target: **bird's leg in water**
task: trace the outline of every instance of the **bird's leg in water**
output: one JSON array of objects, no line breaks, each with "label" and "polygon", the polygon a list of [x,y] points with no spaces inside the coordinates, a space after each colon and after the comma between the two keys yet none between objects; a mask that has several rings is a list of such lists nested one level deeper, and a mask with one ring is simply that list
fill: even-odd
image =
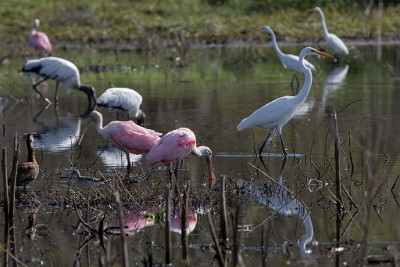
[{"label": "bird's leg in water", "polygon": [[[294,73],[292,77],[290,85],[291,85],[292,90],[293,94],[297,94],[297,93],[299,89],[300,84],[296,73]],[[294,83],[293,84],[294,80],[296,80],[296,88],[294,88],[294,85],[293,87]]]},{"label": "bird's leg in water", "polygon": [[273,132],[270,132],[265,139],[262,144],[259,150],[259,155],[261,156],[262,155],[262,151],[264,147],[272,133]]},{"label": "bird's leg in water", "polygon": [[282,151],[285,158],[287,155],[286,149],[284,144],[282,135],[280,134],[279,134],[281,142],[282,147]]},{"label": "bird's leg in water", "polygon": [[56,106],[58,103],[58,89],[59,83],[57,80],[56,85],[56,89],[54,98]]},{"label": "bird's leg in water", "polygon": [[127,174],[128,178],[131,172],[131,163],[130,159],[129,152],[126,153],[127,165]]},{"label": "bird's leg in water", "polygon": [[50,78],[45,78],[41,80],[33,85],[33,89],[39,94],[41,98],[47,102],[49,104],[51,104],[51,102],[48,98],[44,97],[42,93],[39,90],[38,91],[36,87],[42,83],[43,82],[49,79]]},{"label": "bird's leg in water", "polygon": [[181,161],[182,160],[178,160],[176,163],[175,170],[174,168],[175,180],[175,192],[176,196],[179,196],[180,194],[178,184],[178,177],[177,175],[178,171],[178,167]]}]

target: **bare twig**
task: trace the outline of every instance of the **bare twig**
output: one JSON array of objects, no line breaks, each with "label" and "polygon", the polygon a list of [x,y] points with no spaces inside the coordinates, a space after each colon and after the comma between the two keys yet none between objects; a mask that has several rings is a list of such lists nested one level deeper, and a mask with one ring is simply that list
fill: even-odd
[{"label": "bare twig", "polygon": [[120,197],[119,192],[115,192],[115,201],[117,205],[119,216],[120,230],[121,234],[120,237],[123,254],[123,263],[122,263],[124,267],[129,267],[128,254],[128,247],[127,242],[124,231],[124,225],[123,210]]},{"label": "bare twig", "polygon": [[226,266],[225,260],[220,246],[219,245],[216,232],[215,233],[215,229],[214,224],[212,220],[211,215],[208,211],[207,213],[208,217],[207,218],[209,224],[212,237],[214,245],[214,248],[217,253],[217,257],[219,265],[222,266]]}]

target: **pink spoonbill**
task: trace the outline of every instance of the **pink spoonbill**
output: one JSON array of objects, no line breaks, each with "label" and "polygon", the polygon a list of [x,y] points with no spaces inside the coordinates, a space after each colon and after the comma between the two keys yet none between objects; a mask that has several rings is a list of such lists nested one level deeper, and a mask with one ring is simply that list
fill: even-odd
[{"label": "pink spoonbill", "polygon": [[97,105],[107,107],[111,109],[120,109],[124,111],[128,112],[129,119],[135,117],[138,125],[143,126],[145,120],[145,116],[144,112],[140,108],[142,101],[142,97],[139,93],[132,89],[128,88],[109,88],[102,94],[97,98]]},{"label": "pink spoonbill", "polygon": [[34,22],[33,27],[29,34],[28,40],[30,45],[31,45],[38,49],[46,52],[49,53],[52,51],[52,46],[47,35],[43,32],[39,31],[38,30],[40,23],[39,19],[35,19]]},{"label": "pink spoonbill", "polygon": [[215,180],[215,177],[212,162],[212,151],[209,147],[203,146],[197,147],[196,142],[196,137],[194,133],[190,129],[186,128],[179,128],[169,132],[162,137],[158,142],[149,152],[146,157],[146,159],[150,164],[154,164],[160,162],[167,163],[171,163],[171,169],[170,174],[172,174],[172,163],[176,161],[176,165],[174,171],[175,177],[177,177],[178,166],[181,159],[185,157],[190,154],[197,156],[202,157],[206,159],[208,165],[209,177],[210,186],[212,186]]},{"label": "pink spoonbill", "polygon": [[72,90],[78,90],[83,92],[87,94],[89,102],[89,106],[92,107],[92,100],[96,105],[96,97],[95,90],[93,86],[81,84],[80,79],[80,74],[78,68],[71,62],[67,60],[61,58],[55,57],[46,57],[38,59],[28,60],[23,67],[22,71],[33,75],[42,77],[41,80],[33,84],[33,88],[41,97],[45,101],[49,104],[52,102],[46,97],[44,97],[40,91],[38,91],[36,87],[43,82],[49,79],[56,81],[56,90],[54,99],[57,104],[58,101],[58,87],[60,82],[63,83],[65,89],[69,92]]},{"label": "pink spoonbill", "polygon": [[79,146],[87,129],[92,121],[94,121],[96,125],[96,132],[99,134],[113,145],[125,152],[127,160],[127,173],[130,174],[131,170],[131,165],[129,153],[140,154],[148,152],[151,148],[155,146],[160,139],[161,133],[156,132],[153,130],[142,127],[131,121],[113,121],[103,127],[103,119],[102,114],[97,111],[92,111],[89,116],[89,120],[87,125],[78,142]]},{"label": "pink spoonbill", "polygon": [[282,147],[282,151],[285,156],[287,155],[284,144],[282,134],[282,128],[292,117],[295,112],[304,102],[309,94],[312,83],[312,72],[306,65],[304,61],[305,56],[312,55],[320,55],[333,58],[334,57],[330,55],[310,47],[306,47],[300,52],[299,60],[302,66],[302,70],[305,76],[305,80],[302,88],[296,96],[284,96],[276,99],[270,102],[258,109],[248,117],[243,119],[237,126],[237,130],[241,131],[247,128],[253,128],[253,127],[269,129],[271,132],[262,144],[258,153],[261,155],[264,147],[267,141],[272,141],[277,131],[280,137]]}]

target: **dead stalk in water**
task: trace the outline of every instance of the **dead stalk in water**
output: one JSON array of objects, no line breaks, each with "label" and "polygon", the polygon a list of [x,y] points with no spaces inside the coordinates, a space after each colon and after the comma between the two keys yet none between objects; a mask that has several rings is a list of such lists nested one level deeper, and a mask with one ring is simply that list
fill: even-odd
[{"label": "dead stalk in water", "polygon": [[128,247],[127,242],[124,231],[124,213],[121,201],[119,192],[115,192],[115,203],[116,201],[119,217],[119,222],[121,235],[120,236],[121,244],[123,255],[123,259],[122,264],[124,267],[128,267],[129,266],[128,253]]},{"label": "dead stalk in water", "polygon": [[220,205],[220,218],[221,236],[222,240],[221,244],[225,249],[227,245],[228,236],[227,231],[227,219],[226,200],[226,191],[225,193],[226,185],[226,176],[222,174],[220,181],[220,197],[219,201]]},{"label": "dead stalk in water", "polygon": [[211,215],[208,211],[207,213],[207,219],[209,224],[212,237],[214,245],[214,248],[217,254],[217,256],[218,262],[220,266],[226,266],[225,258],[224,257],[220,246],[218,240],[214,225],[213,221],[212,220]]},{"label": "dead stalk in water", "polygon": [[188,203],[190,188],[190,183],[186,181],[186,184],[184,188],[182,199],[181,224],[181,235],[182,251],[183,261],[185,265],[185,266],[189,266],[188,247],[188,240],[186,231],[187,227],[187,215]]},{"label": "dead stalk in water", "polygon": [[2,148],[2,159],[3,181],[3,194],[4,200],[3,198],[4,206],[3,204],[4,214],[4,224],[5,222],[4,229],[4,241],[5,246],[3,254],[3,266],[7,266],[9,258],[8,259],[9,247],[9,194],[7,171],[7,165],[6,148]]},{"label": "dead stalk in water", "polygon": [[14,266],[17,266],[17,261],[16,263],[15,258],[18,258],[17,254],[16,243],[15,233],[14,220],[15,196],[16,186],[16,182],[17,170],[19,154],[19,144],[17,139],[17,134],[15,134],[14,141],[14,149],[13,162],[12,169],[10,177],[10,190],[9,195],[10,193],[9,200],[10,200],[9,205],[9,218],[10,240],[9,238],[10,244],[10,253],[14,256],[13,261]]},{"label": "dead stalk in water", "polygon": [[[341,241],[341,230],[342,220],[341,216],[343,207],[342,202],[341,184],[340,161],[340,150],[339,133],[337,121],[337,116],[335,108],[334,110],[333,118],[334,132],[335,155],[335,162],[336,184],[336,200],[337,198],[336,207],[336,240],[339,244]],[[338,266],[339,262],[339,256],[340,258],[339,252],[336,257],[336,266]]]},{"label": "dead stalk in water", "polygon": [[171,196],[171,181],[167,184],[166,189],[166,203],[165,222],[165,242],[166,246],[165,263],[167,265],[171,264],[172,254],[172,243],[170,230],[170,226],[171,212],[170,208]]}]

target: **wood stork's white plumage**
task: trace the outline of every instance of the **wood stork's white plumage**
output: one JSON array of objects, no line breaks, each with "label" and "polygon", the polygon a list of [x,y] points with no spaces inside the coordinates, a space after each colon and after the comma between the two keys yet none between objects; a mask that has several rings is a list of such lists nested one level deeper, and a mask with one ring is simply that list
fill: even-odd
[{"label": "wood stork's white plumage", "polygon": [[59,102],[58,101],[58,86],[60,82],[63,83],[65,89],[69,92],[72,90],[78,90],[83,92],[87,94],[90,106],[92,106],[92,100],[96,104],[96,99],[95,90],[91,85],[85,85],[81,84],[80,79],[80,74],[78,68],[71,62],[67,60],[61,58],[55,57],[47,57],[38,59],[28,60],[23,67],[22,71],[42,77],[41,80],[33,84],[33,88],[49,105],[51,102],[48,98],[44,97],[40,91],[38,91],[36,87],[43,82],[49,79],[56,81],[55,103]]},{"label": "wood stork's white plumage", "polygon": [[[287,155],[284,144],[282,134],[282,128],[292,117],[298,107],[303,104],[309,93],[312,83],[312,72],[304,63],[304,57],[310,55],[320,55],[334,58],[330,55],[310,47],[306,47],[301,52],[299,57],[302,67],[302,71],[306,77],[302,88],[296,96],[284,96],[274,100],[261,107],[248,117],[242,120],[237,126],[237,130],[241,131],[247,128],[252,128],[254,127],[267,129],[271,131],[261,146],[259,151],[260,155],[266,142],[272,140],[277,130],[280,137],[283,154]],[[269,139],[270,135],[272,139]]]},{"label": "wood stork's white plumage", "polygon": [[337,36],[335,34],[329,33],[326,25],[324,13],[320,7],[316,7],[312,9],[309,11],[313,11],[318,12],[321,18],[321,22],[323,31],[324,39],[328,46],[338,55],[348,55],[349,53],[348,49],[342,40]]},{"label": "wood stork's white plumage", "polygon": [[111,109],[120,109],[126,111],[129,115],[129,120],[133,117],[136,118],[138,125],[143,126],[145,120],[145,116],[144,112],[140,108],[142,101],[142,97],[139,93],[132,89],[126,88],[109,88],[101,95],[97,99],[97,105],[107,107]]},{"label": "wood stork's white plumage", "polygon": [[29,44],[30,44],[40,50],[50,53],[52,50],[52,46],[47,35],[43,32],[39,31],[38,30],[40,23],[39,19],[35,19],[34,22],[33,27],[29,34],[28,39]]},{"label": "wood stork's white plumage", "polygon": [[[280,60],[283,66],[288,69],[295,73],[301,73],[303,72],[302,68],[302,64],[299,60],[299,57],[291,54],[286,54],[281,51],[277,43],[275,34],[272,29],[268,26],[264,26],[261,30],[261,32],[265,33],[269,33],[271,35],[274,49]],[[314,65],[312,64],[308,61],[304,59],[304,65],[311,70],[314,71],[315,69]]]}]

